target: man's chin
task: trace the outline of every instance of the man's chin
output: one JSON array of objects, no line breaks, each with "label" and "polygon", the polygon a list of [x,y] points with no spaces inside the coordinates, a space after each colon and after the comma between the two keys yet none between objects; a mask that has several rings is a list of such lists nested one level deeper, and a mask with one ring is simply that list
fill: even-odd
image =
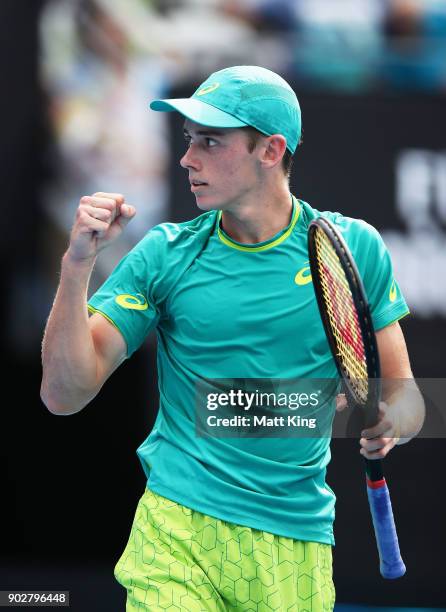
[{"label": "man's chin", "polygon": [[221,208],[221,204],[213,199],[214,198],[204,196],[200,196],[196,194],[195,196],[196,200],[196,204],[199,209],[203,211],[218,210]]}]

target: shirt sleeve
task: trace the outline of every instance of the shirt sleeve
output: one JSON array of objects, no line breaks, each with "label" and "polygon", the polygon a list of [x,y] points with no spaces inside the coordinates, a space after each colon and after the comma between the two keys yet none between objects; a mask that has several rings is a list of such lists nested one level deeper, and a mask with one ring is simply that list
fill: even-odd
[{"label": "shirt sleeve", "polygon": [[393,267],[390,254],[379,232],[373,227],[362,221],[363,227],[356,248],[357,252],[354,256],[359,268],[368,300],[375,330],[381,329],[409,314],[409,309],[398,284],[394,276]]},{"label": "shirt sleeve", "polygon": [[121,333],[127,345],[127,358],[139,348],[150,331],[157,326],[160,315],[156,300],[154,288],[158,272],[158,261],[159,257],[156,241],[150,233],[130,251],[120,262],[105,282],[88,301],[88,308],[91,313],[99,313],[112,323]]}]

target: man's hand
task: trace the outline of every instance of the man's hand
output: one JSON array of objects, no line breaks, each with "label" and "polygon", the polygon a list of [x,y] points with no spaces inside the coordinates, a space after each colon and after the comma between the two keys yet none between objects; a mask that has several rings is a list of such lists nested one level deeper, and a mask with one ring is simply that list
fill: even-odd
[{"label": "man's hand", "polygon": [[[400,431],[399,426],[394,421],[395,417],[398,414],[384,402],[380,402],[379,407],[378,420],[377,424],[373,427],[362,431],[360,442],[361,448],[360,452],[366,459],[383,459],[394,446],[399,442],[400,438],[397,432]],[[348,405],[345,394],[338,394],[336,397],[336,410],[341,413]],[[394,418],[389,418],[392,414]]]},{"label": "man's hand", "polygon": [[346,395],[342,393],[341,393],[336,396],[336,409],[338,412],[342,412],[348,405],[347,398],[346,400]]},{"label": "man's hand", "polygon": [[379,459],[383,459],[398,442],[400,438],[399,435],[400,428],[391,417],[394,412],[385,402],[379,402],[378,421],[375,426],[362,431],[360,442],[361,448],[360,452],[365,458],[373,460]]},{"label": "man's hand", "polygon": [[127,224],[136,214],[135,207],[126,204],[123,194],[98,192],[90,196],[83,196],[80,200],[70,238],[70,243],[67,254],[72,261],[83,261],[94,260],[99,252],[106,247],[120,235]]}]

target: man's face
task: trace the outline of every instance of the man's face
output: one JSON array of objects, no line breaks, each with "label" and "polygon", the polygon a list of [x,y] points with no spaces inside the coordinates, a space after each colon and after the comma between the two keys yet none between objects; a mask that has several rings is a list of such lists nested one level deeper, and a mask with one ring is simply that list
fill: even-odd
[{"label": "man's face", "polygon": [[184,133],[188,149],[180,161],[181,166],[188,170],[191,189],[196,198],[197,205],[201,210],[222,209],[229,209],[233,206],[241,203],[246,195],[253,190],[259,188],[260,174],[260,164],[255,154],[256,149],[251,153],[248,148],[248,136],[242,129],[234,128],[211,128],[186,120],[184,127]]}]

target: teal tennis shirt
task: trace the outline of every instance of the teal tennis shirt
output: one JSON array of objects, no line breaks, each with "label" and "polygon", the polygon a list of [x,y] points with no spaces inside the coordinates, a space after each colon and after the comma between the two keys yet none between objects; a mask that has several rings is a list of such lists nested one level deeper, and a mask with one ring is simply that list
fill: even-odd
[{"label": "teal tennis shirt", "polygon": [[[198,437],[195,427],[196,410],[206,410],[206,406],[197,404],[197,382],[212,379],[337,379],[337,372],[321,323],[308,266],[307,232],[310,221],[321,214],[331,220],[342,233],[357,263],[370,303],[375,329],[379,330],[407,314],[408,309],[393,275],[390,256],[378,232],[365,222],[330,212],[321,213],[294,197],[290,225],[268,241],[251,245],[234,242],[221,228],[219,211],[210,211],[185,224],[164,223],[153,228],[119,264],[104,284],[89,301],[90,312],[99,312],[119,329],[126,342],[129,356],[138,348],[152,329],[156,329],[158,342],[159,410],[154,428],[137,451],[148,480],[148,487],[160,495],[203,513],[234,523],[297,539],[333,544],[334,494],[326,482],[326,468],[330,458],[330,436],[301,438],[285,437]],[[325,407],[334,414],[334,400]]]}]

